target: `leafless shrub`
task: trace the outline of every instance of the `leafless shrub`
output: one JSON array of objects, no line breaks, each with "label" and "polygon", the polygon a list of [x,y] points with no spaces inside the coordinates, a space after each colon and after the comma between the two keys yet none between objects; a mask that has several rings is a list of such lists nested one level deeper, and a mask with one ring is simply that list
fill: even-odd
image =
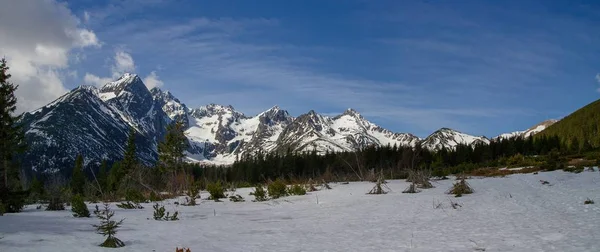
[{"label": "leafless shrub", "polygon": [[[391,191],[387,185],[385,185],[385,181],[382,174],[380,174],[379,179],[375,182],[375,186],[367,193],[370,194],[385,194],[389,191]],[[383,187],[387,188],[387,192],[386,189],[385,191]]]},{"label": "leafless shrub", "polygon": [[455,183],[452,188],[450,188],[447,192],[447,194],[454,194],[456,197],[460,197],[464,194],[470,194],[474,192],[474,191],[468,183],[463,177],[459,182]]},{"label": "leafless shrub", "polygon": [[431,176],[431,172],[428,170],[409,170],[409,175],[407,179],[407,182],[412,182],[419,188],[426,189],[433,188],[433,186],[429,180]]},{"label": "leafless shrub", "polygon": [[408,188],[403,191],[403,193],[417,193],[421,191],[417,188],[416,182],[415,184],[414,182],[410,184]]}]

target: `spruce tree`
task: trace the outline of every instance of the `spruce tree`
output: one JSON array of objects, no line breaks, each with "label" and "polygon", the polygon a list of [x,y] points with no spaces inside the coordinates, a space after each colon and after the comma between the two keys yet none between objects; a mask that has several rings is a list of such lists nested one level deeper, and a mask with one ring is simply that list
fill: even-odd
[{"label": "spruce tree", "polygon": [[115,237],[117,230],[120,226],[124,220],[116,221],[112,219],[114,215],[114,211],[111,211],[108,203],[104,203],[104,209],[100,210],[98,206],[96,205],[94,213],[101,221],[101,225],[93,225],[96,229],[98,234],[102,234],[103,236],[107,236],[107,239],[99,246],[113,248],[124,247],[125,245],[121,240]]},{"label": "spruce tree", "polygon": [[128,137],[125,150],[124,157],[121,163],[121,172],[123,176],[128,175],[135,167],[138,163],[136,155],[135,132],[134,128],[130,128],[128,135]]},{"label": "spruce tree", "polygon": [[179,121],[174,123],[167,126],[167,132],[164,140],[160,142],[158,146],[159,160],[159,166],[162,172],[168,171],[172,171],[177,170],[180,164],[182,163],[185,156],[184,152],[187,148],[188,144],[187,139],[184,133],[183,127],[183,123]]},{"label": "spruce tree", "polygon": [[83,173],[83,167],[84,163],[82,155],[78,155],[75,162],[75,166],[72,173],[71,184],[72,193],[74,194],[78,194],[83,195],[84,191],[85,181],[85,177]]},{"label": "spruce tree", "polygon": [[122,179],[122,175],[120,162],[114,162],[109,172],[107,182],[107,190],[113,192],[114,192],[118,189],[120,180]]},{"label": "spruce tree", "polygon": [[17,100],[15,93],[18,87],[8,81],[11,75],[7,72],[9,68],[5,59],[0,59],[0,177],[0,202],[4,202],[3,205],[7,212],[16,212],[20,211],[24,202],[23,193],[21,190],[18,177],[19,171],[19,167],[16,159],[16,155],[25,151],[24,135],[21,126],[17,124],[21,116],[15,115]]}]

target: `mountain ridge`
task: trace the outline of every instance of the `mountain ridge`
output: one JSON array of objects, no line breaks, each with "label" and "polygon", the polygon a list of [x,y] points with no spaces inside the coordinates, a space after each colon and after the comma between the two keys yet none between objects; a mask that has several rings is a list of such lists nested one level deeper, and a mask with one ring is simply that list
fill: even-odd
[{"label": "mountain ridge", "polygon": [[117,160],[121,157],[129,128],[133,128],[136,133],[137,154],[144,163],[151,164],[157,159],[157,145],[164,135],[166,126],[176,120],[183,121],[190,148],[186,152],[189,162],[207,162],[219,164],[230,164],[246,155],[253,155],[259,152],[315,151],[320,153],[358,150],[370,146],[412,146],[420,145],[432,150],[451,149],[458,144],[473,145],[479,143],[489,143],[489,138],[473,136],[447,128],[442,128],[422,139],[410,133],[392,132],[369,121],[354,109],[349,108],[339,115],[331,116],[322,115],[312,110],[295,118],[277,105],[254,116],[248,116],[229,105],[209,104],[195,108],[189,108],[171,93],[157,88],[148,89],[139,76],[127,73],[117,79],[98,88],[91,86],[79,86],[40,109],[25,114],[22,120],[26,130],[26,140],[34,148],[23,157],[36,172],[55,171],[70,167],[77,154],[83,154],[87,162],[97,164],[104,159]]}]

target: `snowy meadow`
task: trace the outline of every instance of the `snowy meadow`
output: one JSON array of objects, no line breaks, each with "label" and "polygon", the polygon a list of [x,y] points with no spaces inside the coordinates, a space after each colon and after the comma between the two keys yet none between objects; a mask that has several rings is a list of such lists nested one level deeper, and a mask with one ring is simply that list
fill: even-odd
[{"label": "snowy meadow", "polygon": [[[252,188],[239,188],[236,193],[245,198],[246,202],[216,202],[207,200],[208,194],[203,192],[197,206],[183,206],[184,198],[163,201],[167,212],[179,211],[179,221],[154,221],[152,203],[142,204],[144,209],[121,209],[112,204],[116,220],[125,219],[117,235],[127,246],[116,249],[98,247],[104,239],[91,225],[100,223],[97,218],[74,218],[71,211],[45,211],[33,205],[27,206],[22,213],[10,214],[0,217],[0,251],[175,251],[176,247],[185,247],[194,252],[203,251],[529,251],[600,251],[600,204],[584,204],[587,198],[600,202],[600,174],[597,170],[577,174],[562,171],[542,172],[538,174],[516,174],[500,178],[472,178],[467,180],[476,192],[458,198],[445,193],[456,181],[452,178],[448,180],[433,181],[434,188],[411,194],[401,193],[409,186],[408,182],[396,180],[388,181],[386,190],[390,190],[387,194],[368,195],[374,184],[367,182],[352,182],[348,184],[330,184],[333,189],[311,192],[302,196],[291,196],[263,202],[252,202]],[[96,204],[88,204],[91,212]]]}]

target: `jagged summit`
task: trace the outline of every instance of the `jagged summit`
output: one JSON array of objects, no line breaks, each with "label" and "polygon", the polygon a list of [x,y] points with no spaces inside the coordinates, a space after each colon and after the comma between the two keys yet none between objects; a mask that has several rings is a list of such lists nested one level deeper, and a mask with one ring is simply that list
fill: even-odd
[{"label": "jagged summit", "polygon": [[441,128],[430,135],[421,142],[421,145],[425,148],[432,150],[439,150],[443,148],[449,149],[453,149],[459,144],[470,145],[474,145],[479,143],[483,143],[488,144],[490,140],[483,136],[474,136],[470,135],[448,128]]},{"label": "jagged summit", "polygon": [[352,151],[369,146],[415,146],[420,144],[429,149],[452,148],[459,143],[470,144],[490,142],[484,137],[476,137],[446,128],[442,128],[423,140],[411,134],[391,132],[367,120],[355,110],[350,108],[333,117],[320,114],[313,110],[293,118],[287,111],[276,105],[254,116],[247,116],[230,105],[208,104],[191,110],[170,92],[156,88],[148,89],[138,75],[126,73],[114,81],[108,83],[99,89],[91,86],[78,87],[46,106],[24,116],[27,140],[32,149],[24,158],[37,168],[52,172],[71,166],[78,153],[86,154],[86,162],[99,164],[102,160],[117,160],[121,157],[129,129],[133,128],[136,132],[136,143],[141,161],[152,164],[157,158],[157,144],[164,137],[167,125],[175,121],[184,121],[185,131],[190,146],[186,153],[188,160],[224,164],[231,164],[242,155],[293,150],[298,152],[313,151],[319,153],[343,151]]}]

